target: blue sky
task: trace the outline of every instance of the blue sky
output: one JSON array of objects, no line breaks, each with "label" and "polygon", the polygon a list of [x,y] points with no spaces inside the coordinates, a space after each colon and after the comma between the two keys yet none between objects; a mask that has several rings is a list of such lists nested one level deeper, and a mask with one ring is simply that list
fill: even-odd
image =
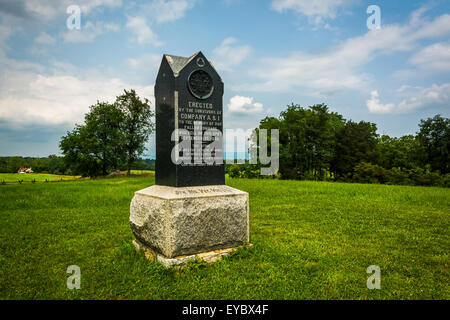
[{"label": "blue sky", "polygon": [[[76,123],[81,123],[88,108],[98,100],[111,101],[125,89],[135,88],[140,95],[153,101],[153,86],[163,53],[187,56],[201,50],[219,71],[225,84],[224,107],[224,127],[231,129],[253,129],[264,116],[276,116],[292,102],[305,106],[324,103],[347,119],[371,121],[377,124],[379,133],[394,136],[416,133],[420,120],[439,114],[448,117],[450,108],[450,2],[445,0],[419,1],[307,0],[157,0],[149,1],[100,0],[0,0],[0,155],[46,156],[59,153],[58,144],[60,137]],[[71,5],[78,5],[81,11],[81,30],[68,30],[66,23],[69,16],[66,9]],[[381,13],[381,27],[370,31],[366,22],[370,15],[366,12],[368,5],[378,5]],[[148,155],[154,154],[153,144],[150,140]]]}]

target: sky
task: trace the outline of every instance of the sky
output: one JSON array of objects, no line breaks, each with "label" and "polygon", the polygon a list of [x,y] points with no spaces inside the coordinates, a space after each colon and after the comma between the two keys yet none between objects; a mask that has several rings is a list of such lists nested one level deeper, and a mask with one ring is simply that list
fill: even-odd
[{"label": "sky", "polygon": [[[28,156],[41,157],[60,153],[58,144],[62,136],[82,122],[89,107],[99,101],[112,101],[126,89],[133,89],[154,103],[153,88],[163,53],[188,57],[201,50],[219,72],[225,85],[224,102],[224,128],[248,130],[257,127],[260,120],[268,116],[276,117],[292,103],[305,107],[323,103],[349,120],[375,122],[379,133],[397,137],[418,132],[419,121],[439,114],[449,118],[450,110],[450,0],[417,1],[411,0],[167,0],[138,1],[107,0],[0,0],[0,156]],[[148,143],[146,157],[154,157],[154,137]],[[380,10],[367,10],[374,5]]]}]

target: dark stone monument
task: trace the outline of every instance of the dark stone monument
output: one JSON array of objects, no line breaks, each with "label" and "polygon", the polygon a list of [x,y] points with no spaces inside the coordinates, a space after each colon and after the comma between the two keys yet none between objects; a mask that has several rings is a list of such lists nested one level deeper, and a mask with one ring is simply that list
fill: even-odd
[{"label": "dark stone monument", "polygon": [[[156,107],[156,185],[136,192],[130,204],[130,226],[135,237],[134,246],[152,260],[156,259],[168,267],[178,266],[195,259],[201,259],[211,263],[233,251],[238,247],[249,244],[249,208],[248,193],[226,186],[224,177],[223,148],[221,136],[223,129],[222,99],[224,87],[220,77],[212,65],[200,51],[189,58],[168,55],[164,55],[157,78],[155,87]],[[191,152],[185,153],[186,144]],[[183,145],[179,150],[180,138]]]},{"label": "dark stone monument", "polygon": [[203,141],[200,148],[195,149],[193,138],[191,144],[192,151],[190,163],[173,163],[171,156],[176,142],[171,140],[175,129],[184,129],[189,131],[193,137],[195,126],[201,123],[202,136],[208,129],[216,129],[223,132],[223,100],[224,86],[220,76],[211,64],[200,51],[188,58],[170,55],[164,55],[157,77],[155,87],[156,111],[156,184],[160,185],[177,187],[194,186],[221,185],[225,184],[224,175],[223,150],[215,150],[217,156],[222,157],[220,163],[208,164],[202,161],[196,163],[194,158],[195,154],[202,158],[202,152],[209,141]]}]

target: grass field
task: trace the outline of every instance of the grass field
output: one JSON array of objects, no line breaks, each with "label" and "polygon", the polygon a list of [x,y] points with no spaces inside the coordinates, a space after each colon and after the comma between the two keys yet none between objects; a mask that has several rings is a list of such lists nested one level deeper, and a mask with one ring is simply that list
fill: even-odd
[{"label": "grass field", "polygon": [[[253,248],[240,251],[213,265],[194,263],[181,270],[169,270],[156,263],[149,263],[140,253],[136,253],[131,243],[133,238],[129,225],[129,204],[134,192],[154,183],[154,178],[132,177],[122,178],[80,181],[57,184],[15,185],[0,186],[0,299],[449,299],[450,189],[437,188],[263,180],[227,179],[227,185],[250,192],[250,235]],[[81,290],[68,290],[66,286],[67,275],[66,270],[69,265],[78,265],[81,269]],[[378,265],[381,269],[381,290],[368,290],[366,268],[371,265]]]},{"label": "grass field", "polygon": [[0,173],[0,183],[4,181],[8,183],[9,182],[17,182],[18,180],[22,180],[25,182],[30,182],[34,180],[37,182],[45,182],[46,180],[51,181],[70,180],[76,179],[80,177],[78,176],[73,176],[55,175],[51,174],[33,173],[28,174],[8,173]]},{"label": "grass field", "polygon": [[150,170],[131,170],[131,175],[143,175],[154,176],[155,174],[155,172]]}]

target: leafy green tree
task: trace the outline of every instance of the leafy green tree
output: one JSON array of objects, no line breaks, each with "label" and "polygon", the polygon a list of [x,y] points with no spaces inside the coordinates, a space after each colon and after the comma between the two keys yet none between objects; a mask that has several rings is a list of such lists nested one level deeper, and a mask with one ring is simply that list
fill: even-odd
[{"label": "leafy green tree", "polygon": [[312,173],[315,180],[323,180],[327,171],[329,171],[331,161],[334,154],[336,140],[335,138],[337,133],[344,125],[344,121],[341,115],[334,113],[330,113],[328,107],[324,104],[312,106],[306,113],[307,117],[306,126],[307,152],[309,160],[308,171]]},{"label": "leafy green tree", "polygon": [[123,135],[121,131],[121,125],[124,120],[124,116],[122,112],[116,105],[103,102],[97,102],[97,104],[90,107],[90,112],[85,115],[85,123],[82,125],[77,125],[72,132],[68,132],[60,141],[60,147],[65,157],[66,164],[74,166],[78,172],[84,175],[93,176],[105,175],[110,171],[116,169],[123,160]]},{"label": "leafy green tree", "polygon": [[0,173],[5,173],[9,172],[7,170],[7,158],[3,157],[0,157]]},{"label": "leafy green tree", "polygon": [[123,138],[123,145],[127,167],[127,174],[130,175],[131,167],[142,155],[145,150],[145,143],[154,129],[154,125],[152,121],[154,114],[150,106],[148,99],[141,100],[134,90],[132,88],[130,91],[124,90],[124,94],[117,97],[115,105],[122,111],[124,117],[121,126],[121,131]]},{"label": "leafy green tree", "polygon": [[378,158],[377,163],[385,169],[398,168],[402,168],[411,169],[420,165],[422,153],[422,148],[418,140],[413,135],[407,135],[400,138],[394,138],[384,135],[378,139],[377,148]]},{"label": "leafy green tree", "polygon": [[419,126],[420,130],[417,135],[417,138],[424,151],[425,155],[424,164],[429,164],[432,170],[440,171],[443,174],[450,173],[450,119],[441,117],[440,115],[436,115],[434,118],[430,118],[426,120],[422,120]]},{"label": "leafy green tree", "polygon": [[354,169],[360,162],[372,163],[376,159],[377,131],[376,125],[372,123],[362,121],[358,123],[349,120],[342,129],[337,133],[336,140],[336,145],[334,157],[332,161],[331,169],[334,173],[335,179],[351,179],[353,175]]},{"label": "leafy green tree", "polygon": [[26,160],[22,157],[14,156],[16,157],[8,157],[6,161],[6,171],[12,173],[16,173],[19,169],[27,166],[27,164]]},{"label": "leafy green tree", "polygon": [[327,106],[323,104],[311,106],[307,109],[300,107],[302,106],[291,104],[287,109],[281,113],[279,118],[267,117],[260,122],[259,129],[280,129],[280,172],[283,179],[298,179],[307,178],[320,180],[324,179],[330,167],[330,163],[333,158],[336,141],[336,134],[344,124],[344,118],[336,113],[330,113]]},{"label": "leafy green tree", "polygon": [[239,178],[240,176],[240,169],[238,164],[232,164],[229,169],[228,171],[230,179],[231,178]]}]

